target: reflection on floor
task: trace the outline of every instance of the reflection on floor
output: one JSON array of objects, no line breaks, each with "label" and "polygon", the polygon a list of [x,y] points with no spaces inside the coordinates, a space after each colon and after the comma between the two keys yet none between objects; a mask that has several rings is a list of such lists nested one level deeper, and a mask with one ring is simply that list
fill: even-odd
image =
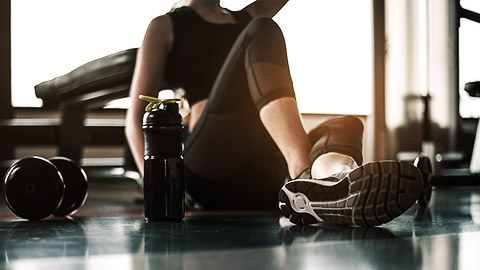
[{"label": "reflection on floor", "polygon": [[480,259],[477,254],[480,250],[480,187],[462,187],[436,188],[431,206],[423,212],[414,206],[405,214],[386,225],[372,228],[365,228],[330,225],[306,226],[293,226],[281,217],[278,212],[262,213],[232,212],[228,213],[198,212],[190,213],[183,222],[167,222],[146,223],[143,218],[143,205],[133,202],[142,194],[129,186],[97,184],[93,183],[90,188],[90,196],[85,206],[71,218],[51,218],[36,223],[20,220],[10,213],[4,203],[0,202],[0,269],[225,269],[480,269]]}]

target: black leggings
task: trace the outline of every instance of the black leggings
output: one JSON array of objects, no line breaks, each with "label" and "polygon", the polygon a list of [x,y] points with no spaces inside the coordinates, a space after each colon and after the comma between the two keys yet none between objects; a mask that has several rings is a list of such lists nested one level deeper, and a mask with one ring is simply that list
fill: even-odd
[{"label": "black leggings", "polygon": [[261,89],[251,65],[255,63],[267,63],[277,65],[289,71],[284,38],[279,26],[272,20],[267,18],[256,18],[242,32],[233,46],[216,80],[203,113],[185,144],[184,158],[186,170],[186,188],[189,195],[205,209],[266,209],[277,208],[278,203],[277,196],[288,172],[285,160],[260,120],[259,111],[263,106],[276,99],[284,97],[295,97],[290,76],[281,80],[287,82],[284,87],[273,89]]}]

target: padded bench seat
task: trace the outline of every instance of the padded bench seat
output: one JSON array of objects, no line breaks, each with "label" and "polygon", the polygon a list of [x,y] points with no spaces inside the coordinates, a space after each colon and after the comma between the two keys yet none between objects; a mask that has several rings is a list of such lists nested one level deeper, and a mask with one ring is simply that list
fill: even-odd
[{"label": "padded bench seat", "polygon": [[[59,128],[58,153],[59,155],[68,157],[75,161],[80,161],[84,145],[87,141],[88,133],[84,125],[88,110],[95,108],[102,108],[110,101],[128,96],[135,65],[137,50],[136,48],[125,50],[91,61],[79,67],[64,75],[41,83],[35,86],[35,93],[37,97],[42,99],[44,108],[61,110],[61,122]],[[103,139],[116,141],[117,140],[108,136],[112,134],[106,133]],[[116,137],[124,138],[122,129],[121,136]]]},{"label": "padded bench seat", "polygon": [[137,49],[135,48],[108,55],[85,64],[62,76],[41,83],[35,86],[35,92],[37,97],[42,99],[44,107],[56,107],[62,104],[78,104],[93,102],[93,100],[97,100],[104,104],[113,99],[128,96],[131,81],[135,65]]}]

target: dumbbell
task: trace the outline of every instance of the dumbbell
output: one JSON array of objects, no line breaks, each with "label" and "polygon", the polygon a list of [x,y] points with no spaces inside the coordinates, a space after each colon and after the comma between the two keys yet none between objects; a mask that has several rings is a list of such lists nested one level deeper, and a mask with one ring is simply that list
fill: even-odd
[{"label": "dumbbell", "polygon": [[30,220],[39,220],[47,217],[51,215],[60,216],[70,215],[76,212],[84,203],[87,197],[88,191],[88,180],[84,170],[69,159],[64,157],[56,157],[49,160],[42,157],[34,156],[17,160],[8,170],[4,178],[3,185],[3,192],[5,200],[8,206],[13,213],[22,218]]},{"label": "dumbbell", "polygon": [[427,208],[430,202],[432,195],[432,165],[430,159],[427,155],[421,153],[414,159],[413,165],[418,168],[421,173],[423,180],[423,189],[421,194],[418,200],[417,199],[417,204],[422,208]]}]

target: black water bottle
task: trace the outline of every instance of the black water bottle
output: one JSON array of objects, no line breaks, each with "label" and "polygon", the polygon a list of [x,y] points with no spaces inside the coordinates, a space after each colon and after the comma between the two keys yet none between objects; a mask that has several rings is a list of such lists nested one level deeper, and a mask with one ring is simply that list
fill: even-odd
[{"label": "black water bottle", "polygon": [[181,138],[184,128],[181,115],[179,113],[179,106],[176,100],[165,100],[160,103],[155,105],[150,111],[147,106],[147,111],[144,115],[142,128],[144,133],[145,144],[144,167],[144,205],[145,217],[147,221],[180,220],[184,219],[184,211],[185,207],[184,202],[185,197],[184,168],[182,153],[183,147]]}]

